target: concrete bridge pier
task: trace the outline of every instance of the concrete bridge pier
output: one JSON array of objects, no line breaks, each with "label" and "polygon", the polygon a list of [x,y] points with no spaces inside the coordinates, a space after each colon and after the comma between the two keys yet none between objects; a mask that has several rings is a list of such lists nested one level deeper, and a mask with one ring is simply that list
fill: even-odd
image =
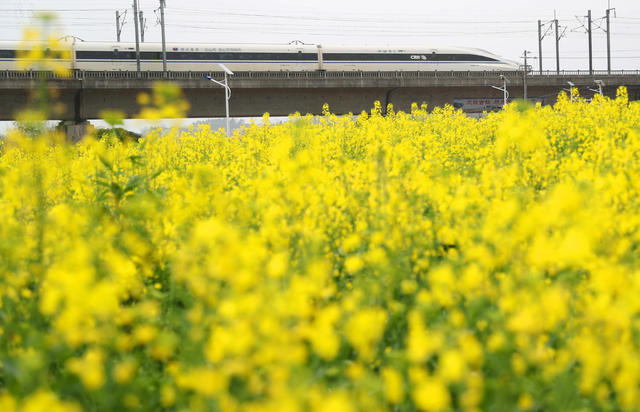
[{"label": "concrete bridge pier", "polygon": [[60,128],[66,136],[68,142],[72,143],[76,143],[83,139],[90,131],[90,129],[92,126],[88,121],[84,120],[79,122],[73,121],[65,121],[61,123]]},{"label": "concrete bridge pier", "polygon": [[83,85],[81,84],[78,90],[73,93],[73,121],[64,121],[61,126],[66,136],[68,142],[74,143],[78,142],[84,138],[90,130],[91,124],[82,117],[82,109],[84,101]]}]

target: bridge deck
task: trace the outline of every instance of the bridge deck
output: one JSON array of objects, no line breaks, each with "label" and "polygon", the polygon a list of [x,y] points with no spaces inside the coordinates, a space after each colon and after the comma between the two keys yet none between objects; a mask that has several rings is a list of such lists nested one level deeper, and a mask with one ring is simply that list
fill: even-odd
[{"label": "bridge deck", "polygon": [[[280,71],[276,72],[238,72],[228,78],[233,91],[230,103],[232,116],[258,116],[267,111],[274,115],[287,115],[293,112],[320,113],[324,103],[328,103],[335,113],[357,113],[371,108],[374,101],[379,100],[385,105],[392,102],[399,110],[408,110],[413,102],[420,103],[425,102],[431,107],[454,103],[455,99],[493,99],[502,97],[502,92],[488,87],[502,85],[501,74],[509,80],[508,89],[512,98],[523,97],[524,76],[522,72],[366,72],[353,71],[345,72],[296,72]],[[181,87],[192,108],[188,117],[211,117],[224,116],[224,93],[220,87],[204,79],[205,75],[218,79],[223,78],[223,72],[173,72],[73,71],[69,77],[62,77],[50,72],[24,71],[0,71],[0,121],[14,118],[16,110],[28,104],[30,91],[43,84],[52,89],[58,89],[58,99],[67,109],[59,116],[63,119],[77,120],[97,118],[103,109],[118,108],[133,117],[139,110],[135,97],[142,91],[148,91],[157,80],[168,80]],[[535,72],[527,73],[526,80],[530,97],[544,97],[546,103],[553,103],[557,94],[568,87],[568,82],[572,82],[584,92],[591,93],[586,88],[595,88],[595,80],[602,80],[605,94],[615,96],[616,89],[622,85],[629,87],[631,99],[640,99],[640,70],[627,71],[596,71],[591,74],[587,71]]]}]

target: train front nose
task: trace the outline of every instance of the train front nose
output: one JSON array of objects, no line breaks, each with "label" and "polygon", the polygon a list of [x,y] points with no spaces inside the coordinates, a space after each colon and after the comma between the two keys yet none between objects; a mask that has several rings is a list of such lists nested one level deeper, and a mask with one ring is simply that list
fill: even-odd
[{"label": "train front nose", "polygon": [[513,61],[504,59],[505,60],[502,60],[503,65],[502,63],[503,70],[508,71],[517,71],[522,69],[522,68],[518,62]]}]

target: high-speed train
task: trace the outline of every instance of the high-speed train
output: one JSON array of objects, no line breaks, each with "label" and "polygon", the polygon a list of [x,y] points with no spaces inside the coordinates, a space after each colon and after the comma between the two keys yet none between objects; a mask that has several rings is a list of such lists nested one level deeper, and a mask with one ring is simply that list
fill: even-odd
[{"label": "high-speed train", "polygon": [[[483,50],[470,48],[434,48],[413,46],[399,47],[383,46],[379,47],[369,46],[362,47],[295,44],[283,45],[253,44],[200,44],[168,43],[166,47],[167,66],[169,71],[220,71],[218,63],[223,63],[233,71],[437,71],[517,71],[519,67],[517,63]],[[71,59],[63,61],[71,69],[106,71],[136,71],[135,43],[84,42],[68,43],[71,52]],[[162,71],[162,47],[160,43],[140,43],[141,71]],[[0,70],[17,70],[16,59],[19,42],[0,42]]]}]

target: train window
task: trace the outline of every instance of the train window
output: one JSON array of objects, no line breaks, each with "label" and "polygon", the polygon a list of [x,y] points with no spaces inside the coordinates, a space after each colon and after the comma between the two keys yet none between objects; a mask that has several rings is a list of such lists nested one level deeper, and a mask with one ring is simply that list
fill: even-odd
[{"label": "train window", "polygon": [[[387,52],[383,53],[329,53],[323,52],[323,59],[327,61],[432,61],[497,61],[493,58],[484,55],[448,53],[440,54],[434,51],[422,54],[396,53]],[[200,48],[200,52],[180,51],[167,51],[167,58],[171,60],[246,60],[268,61],[275,60],[291,61],[296,60],[313,61],[318,58],[317,53],[305,53],[300,50],[288,52],[207,52]],[[113,48],[107,51],[97,51],[81,50],[76,52],[76,59],[105,59],[130,60],[135,59],[135,51],[128,51],[128,48]],[[147,60],[162,60],[162,53],[154,51],[141,52],[141,58]],[[0,50],[0,58],[14,58],[16,53],[12,50]],[[50,49],[47,53],[51,53]]]},{"label": "train window", "polygon": [[474,55],[469,54],[465,55],[458,55],[458,56],[460,60],[471,61],[498,61],[495,59],[490,57],[478,55]]},{"label": "train window", "polygon": [[16,54],[16,51],[14,50],[0,50],[0,58],[15,58]]},{"label": "train window", "polygon": [[181,52],[177,53],[173,52],[168,53],[168,58],[175,60],[253,60],[265,61],[270,60],[307,60],[312,61],[318,58],[316,53],[305,53],[300,51],[297,53],[293,52],[285,53],[253,52],[200,52],[202,53]]},{"label": "train window", "polygon": [[431,53],[419,54],[391,53],[323,53],[324,60],[331,61],[419,61],[494,61],[496,60],[485,56],[466,54],[442,54],[432,51]]}]

